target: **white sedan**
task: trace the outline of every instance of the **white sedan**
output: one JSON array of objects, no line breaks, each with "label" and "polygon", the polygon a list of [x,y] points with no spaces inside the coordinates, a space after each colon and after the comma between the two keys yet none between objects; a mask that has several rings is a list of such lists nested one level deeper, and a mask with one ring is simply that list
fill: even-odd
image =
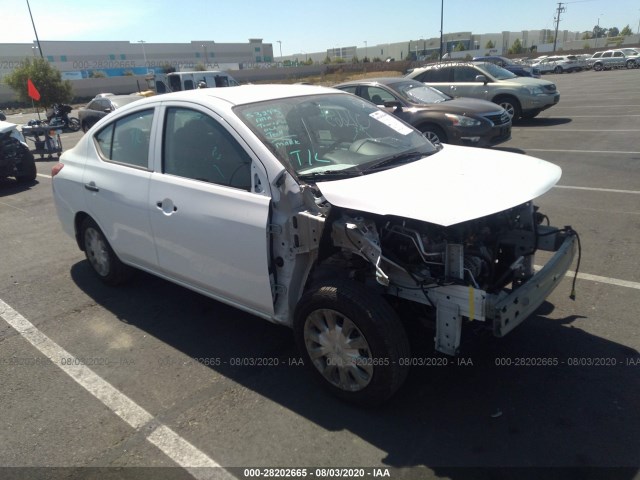
[{"label": "white sedan", "polygon": [[[273,322],[291,326],[305,363],[322,384],[338,396],[356,403],[373,404],[385,401],[402,385],[412,361],[405,325],[431,322],[435,329],[435,349],[448,355],[458,354],[461,332],[468,323],[482,326],[502,337],[531,315],[563,278],[574,257],[576,238],[574,230],[540,225],[543,218],[531,201],[551,188],[561,176],[559,167],[525,155],[446,145],[434,146],[418,131],[363,99],[329,88],[301,85],[264,85],[197,90],[151,97],[125,106],[98,122],[52,170],[55,203],[62,226],[84,252],[95,272],[106,284],[119,284],[138,268]],[[533,257],[537,248],[556,252],[541,271],[535,272]]]}]

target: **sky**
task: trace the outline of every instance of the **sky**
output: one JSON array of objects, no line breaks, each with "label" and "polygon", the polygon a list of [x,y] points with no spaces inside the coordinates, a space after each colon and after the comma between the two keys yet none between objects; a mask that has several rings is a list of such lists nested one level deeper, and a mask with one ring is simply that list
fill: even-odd
[{"label": "sky", "polygon": [[[28,0],[40,40],[91,41],[121,41],[159,43],[185,43],[204,40],[222,43],[247,43],[249,38],[262,38],[264,43],[273,43],[274,55],[287,55],[325,51],[329,48],[352,46],[359,47],[435,37],[440,35],[440,0],[417,0],[400,4],[387,0],[245,0],[188,2],[172,0],[112,0],[105,2],[86,0]],[[558,2],[553,0],[444,0],[444,33],[470,31],[475,34],[555,28],[554,18]],[[640,0],[576,0],[563,2],[565,11],[561,13],[560,30],[581,31],[592,30],[594,26],[623,28],[628,24],[635,34],[638,30],[640,15]],[[30,43],[35,39],[26,0],[0,0],[0,43]]]}]

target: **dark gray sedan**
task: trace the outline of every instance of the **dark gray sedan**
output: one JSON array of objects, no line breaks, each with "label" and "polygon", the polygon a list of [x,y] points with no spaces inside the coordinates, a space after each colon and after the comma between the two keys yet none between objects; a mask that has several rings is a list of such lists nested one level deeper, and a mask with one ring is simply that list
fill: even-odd
[{"label": "dark gray sedan", "polygon": [[372,102],[410,124],[422,132],[433,144],[444,143],[484,147],[500,144],[511,138],[511,119],[503,108],[489,101],[467,98],[453,98],[420,82],[402,77],[390,77],[388,78],[374,78],[343,83],[335,86],[335,88],[352,93]]},{"label": "dark gray sedan", "polygon": [[79,109],[78,114],[79,119],[83,132],[87,132],[90,128],[102,118],[113,111],[125,105],[144,98],[136,94],[120,95],[99,96],[90,101],[86,106]]}]

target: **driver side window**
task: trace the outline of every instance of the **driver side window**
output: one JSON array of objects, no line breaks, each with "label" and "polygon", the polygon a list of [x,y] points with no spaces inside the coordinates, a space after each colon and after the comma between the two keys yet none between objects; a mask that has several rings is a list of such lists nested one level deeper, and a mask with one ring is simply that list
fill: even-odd
[{"label": "driver side window", "polygon": [[163,173],[245,190],[251,190],[251,158],[226,129],[210,116],[192,109],[169,107],[166,112],[163,140]]}]

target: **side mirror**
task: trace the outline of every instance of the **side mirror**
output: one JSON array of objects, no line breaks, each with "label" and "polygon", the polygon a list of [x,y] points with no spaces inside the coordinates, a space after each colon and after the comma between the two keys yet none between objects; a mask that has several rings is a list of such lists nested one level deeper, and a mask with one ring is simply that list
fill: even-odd
[{"label": "side mirror", "polygon": [[402,109],[402,105],[401,102],[397,101],[385,101],[384,103],[384,107],[389,108],[395,108],[399,111],[403,110]]},{"label": "side mirror", "polygon": [[485,75],[478,75],[475,77],[475,81],[477,82],[481,82],[486,85],[488,82],[488,81]]}]

